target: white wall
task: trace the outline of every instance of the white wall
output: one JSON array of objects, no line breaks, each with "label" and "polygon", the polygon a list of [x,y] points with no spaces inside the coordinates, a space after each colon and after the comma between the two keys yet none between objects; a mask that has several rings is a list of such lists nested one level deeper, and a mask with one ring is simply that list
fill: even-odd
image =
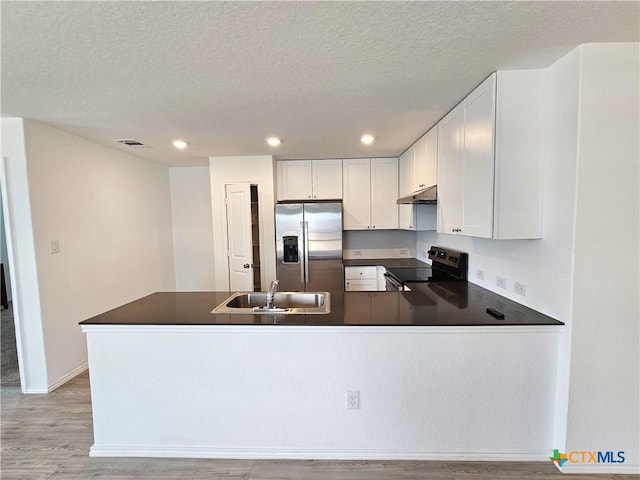
[{"label": "white wall", "polygon": [[227,232],[225,198],[225,185],[232,183],[249,183],[259,185],[261,263],[262,289],[266,290],[268,283],[276,277],[275,244],[274,208],[275,196],[275,168],[272,156],[238,156],[234,157],[210,157],[211,202],[212,206],[214,253],[217,259],[225,259],[215,263],[215,289],[221,291],[229,290],[229,281],[228,264],[226,260],[227,240]]},{"label": "white wall", "polygon": [[48,388],[47,363],[45,349],[40,297],[37,273],[34,242],[25,145],[24,124],[23,120],[18,118],[2,119],[2,150],[3,164],[2,175],[5,213],[8,224],[8,244],[12,270],[14,318],[16,322],[16,341],[18,353],[21,386],[23,393],[45,393]]},{"label": "white wall", "polygon": [[[581,47],[580,122],[574,276],[571,362],[567,440],[567,450],[625,450],[626,466],[635,465],[640,474],[640,376],[639,267],[640,103],[640,45],[636,44],[590,44]],[[593,471],[588,464],[582,471]]]},{"label": "white wall", "polygon": [[[30,254],[35,256],[40,307],[46,357],[48,389],[54,388],[87,365],[86,341],[78,325],[80,321],[155,291],[175,289],[173,258],[168,168],[42,124],[26,120],[24,126],[28,186],[33,232],[33,245]],[[60,253],[50,254],[49,240],[59,240]],[[13,206],[18,201],[9,190],[10,202]],[[9,165],[15,160],[9,156]]]},{"label": "white wall", "polygon": [[[107,326],[86,325],[92,369],[92,392],[95,442],[91,449],[91,456],[168,456],[235,458],[457,459],[530,460],[547,461],[552,432],[558,327],[399,327],[254,325],[162,326]],[[360,409],[346,410],[346,390],[360,391]],[[113,358],[113,348],[120,348],[120,356]]]},{"label": "white wall", "polygon": [[213,241],[212,208],[209,167],[179,167],[170,169],[171,202],[176,291],[207,291],[215,289],[214,273],[215,263]]}]

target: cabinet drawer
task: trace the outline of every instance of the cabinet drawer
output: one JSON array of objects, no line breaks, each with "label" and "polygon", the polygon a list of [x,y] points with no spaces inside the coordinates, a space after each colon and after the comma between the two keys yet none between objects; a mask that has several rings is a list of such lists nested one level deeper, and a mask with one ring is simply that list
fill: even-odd
[{"label": "cabinet drawer", "polygon": [[377,266],[365,266],[363,267],[345,267],[345,279],[351,279],[355,280],[362,279],[368,279],[375,280],[377,273]]},{"label": "cabinet drawer", "polygon": [[347,279],[345,282],[345,291],[377,291],[377,283],[376,279],[362,280],[358,280]]}]

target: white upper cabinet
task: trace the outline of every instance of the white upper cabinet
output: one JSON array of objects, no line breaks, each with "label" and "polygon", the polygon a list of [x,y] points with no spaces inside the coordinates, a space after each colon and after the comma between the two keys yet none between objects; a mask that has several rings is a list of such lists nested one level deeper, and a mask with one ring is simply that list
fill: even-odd
[{"label": "white upper cabinet", "polygon": [[392,229],[398,229],[398,210],[396,202],[398,195],[398,158],[376,158],[372,159],[343,159],[343,221],[345,230]]},{"label": "white upper cabinet", "polygon": [[441,120],[438,124],[439,156],[438,169],[438,203],[438,233],[457,233],[463,224],[462,207],[462,175],[464,154],[463,147],[463,105],[458,105]]},{"label": "white upper cabinet", "polygon": [[489,77],[438,123],[438,232],[496,239],[520,239],[541,238],[541,179],[544,151],[544,125],[546,102],[546,73],[540,69],[532,70],[496,72]]},{"label": "white upper cabinet", "polygon": [[399,171],[400,179],[399,190],[400,196],[404,196],[419,190],[435,185],[437,181],[437,174],[438,138],[437,127],[434,127],[425,134],[400,156],[399,161]]},{"label": "white upper cabinet", "polygon": [[398,229],[398,207],[397,203],[398,195],[398,158],[376,158],[371,160],[371,227],[375,229]]},{"label": "white upper cabinet", "polygon": [[414,144],[415,153],[414,158],[414,167],[412,191],[417,191],[435,185],[437,181],[437,163],[438,141],[437,128],[433,127]]},{"label": "white upper cabinet", "polygon": [[342,199],[342,159],[328,159],[326,160],[306,160],[278,161],[276,165],[277,173],[277,184],[278,200]]},{"label": "white upper cabinet", "polygon": [[312,166],[310,160],[300,160],[296,161],[281,161],[276,163],[277,171],[277,180],[278,200],[303,200],[312,198]]},{"label": "white upper cabinet", "polygon": [[328,159],[326,160],[312,160],[312,170],[313,198],[326,200],[335,199],[342,199],[343,192],[342,171],[342,159]]},{"label": "white upper cabinet", "polygon": [[[437,180],[438,130],[435,126],[399,157],[399,196],[406,196],[418,190],[435,185]],[[399,205],[399,228],[406,230],[436,230],[436,206]]]}]

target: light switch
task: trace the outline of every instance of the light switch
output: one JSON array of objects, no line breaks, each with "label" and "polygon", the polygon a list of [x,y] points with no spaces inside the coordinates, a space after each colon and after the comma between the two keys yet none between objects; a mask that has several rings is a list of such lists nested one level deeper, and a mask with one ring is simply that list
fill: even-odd
[{"label": "light switch", "polygon": [[50,253],[53,254],[59,253],[60,251],[59,241],[57,240],[50,240]]}]

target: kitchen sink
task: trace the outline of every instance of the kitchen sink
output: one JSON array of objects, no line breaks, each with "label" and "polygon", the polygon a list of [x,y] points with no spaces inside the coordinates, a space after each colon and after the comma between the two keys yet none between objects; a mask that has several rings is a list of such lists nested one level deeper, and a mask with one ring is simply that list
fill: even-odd
[{"label": "kitchen sink", "polygon": [[326,314],[330,312],[330,292],[278,292],[274,294],[274,308],[270,309],[266,309],[267,299],[267,292],[239,292],[232,295],[214,309],[211,313],[216,314]]}]

